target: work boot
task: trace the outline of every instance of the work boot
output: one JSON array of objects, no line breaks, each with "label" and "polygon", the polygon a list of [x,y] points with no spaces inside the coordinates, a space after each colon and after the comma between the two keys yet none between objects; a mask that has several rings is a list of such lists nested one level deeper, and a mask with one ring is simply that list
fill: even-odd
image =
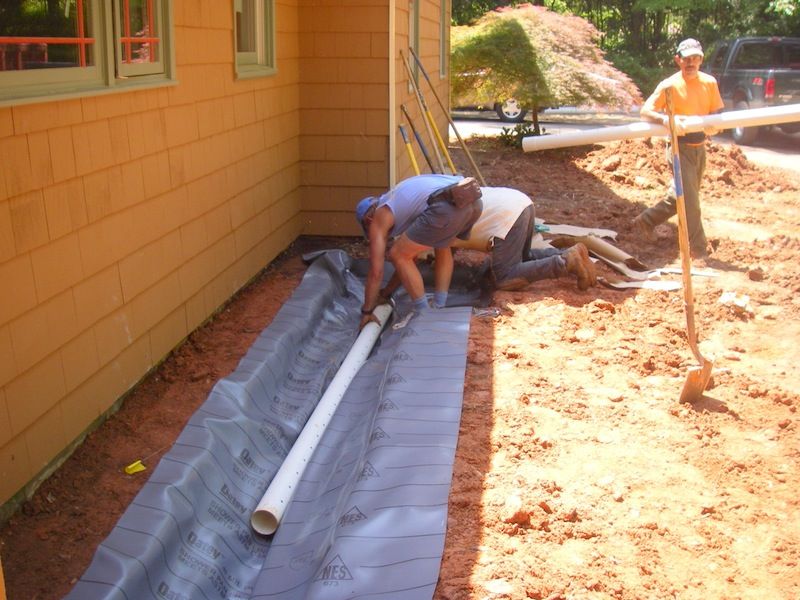
[{"label": "work boot", "polygon": [[647,223],[644,219],[642,213],[633,220],[632,224],[634,232],[642,237],[645,241],[654,242],[658,240],[653,226]]},{"label": "work boot", "polygon": [[588,249],[583,243],[577,243],[576,246],[584,262],[588,275],[589,275],[590,287],[594,287],[597,282],[597,277],[596,268],[593,261],[591,260]]},{"label": "work boot", "polygon": [[566,271],[576,276],[578,289],[582,291],[596,285],[596,273],[594,265],[589,257],[588,251],[584,244],[578,243],[565,251],[562,255],[566,263]]}]

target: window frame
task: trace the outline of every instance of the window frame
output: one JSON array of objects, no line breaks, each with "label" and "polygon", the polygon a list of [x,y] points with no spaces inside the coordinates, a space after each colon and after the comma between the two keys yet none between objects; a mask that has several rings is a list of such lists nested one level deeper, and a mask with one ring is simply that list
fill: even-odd
[{"label": "window frame", "polygon": [[89,19],[92,29],[86,37],[93,38],[94,65],[86,67],[64,67],[0,72],[0,106],[5,106],[90,96],[136,88],[155,87],[175,84],[174,32],[172,18],[172,0],[153,0],[154,16],[159,24],[159,61],[146,64],[147,69],[120,69],[119,62],[120,29],[116,24],[122,13],[125,0],[85,0],[90,10]]},{"label": "window frame", "polygon": [[245,52],[238,51],[238,34],[239,20],[236,15],[242,12],[242,0],[236,0],[232,3],[233,13],[233,32],[234,66],[236,79],[243,79],[270,76],[277,73],[276,60],[276,33],[275,0],[253,0],[255,11],[255,51]]},{"label": "window frame", "polygon": [[[416,56],[420,58],[420,0],[409,0],[408,9],[408,45],[413,51]],[[415,83],[419,85],[419,67],[416,61],[411,57],[409,52],[408,60]],[[413,91],[414,87],[410,80],[408,83],[408,92]]]},{"label": "window frame", "polygon": [[125,52],[123,49],[126,43],[131,44],[136,44],[135,38],[125,35],[128,27],[125,20],[124,9],[128,4],[128,0],[115,0],[115,4],[118,8],[115,12],[115,33],[114,37],[116,70],[118,77],[127,78],[164,73],[163,47],[164,43],[163,10],[163,0],[144,0],[151,9],[150,20],[156,33],[151,37],[158,40],[150,45],[155,49],[156,59],[141,63],[127,62],[123,60]]},{"label": "window frame", "polygon": [[449,27],[449,4],[448,0],[440,0],[440,37],[439,73],[440,79],[444,79],[448,77],[449,41],[448,37]]}]

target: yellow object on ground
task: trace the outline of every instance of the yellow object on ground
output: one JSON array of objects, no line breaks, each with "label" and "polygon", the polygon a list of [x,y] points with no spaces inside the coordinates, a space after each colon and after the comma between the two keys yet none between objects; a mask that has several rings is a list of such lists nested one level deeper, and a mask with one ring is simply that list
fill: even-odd
[{"label": "yellow object on ground", "polygon": [[146,466],[142,462],[141,460],[137,460],[124,468],[126,474],[130,475],[146,470]]}]

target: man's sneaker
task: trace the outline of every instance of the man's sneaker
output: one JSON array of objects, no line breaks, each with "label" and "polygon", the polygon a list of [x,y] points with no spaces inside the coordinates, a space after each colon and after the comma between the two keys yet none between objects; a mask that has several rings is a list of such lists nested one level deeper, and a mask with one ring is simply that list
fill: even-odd
[{"label": "man's sneaker", "polygon": [[577,286],[579,290],[585,290],[592,286],[596,285],[596,273],[594,265],[589,257],[588,251],[584,244],[578,243],[568,249],[561,255],[564,259],[566,263],[566,271],[576,276],[577,280]]},{"label": "man's sneaker", "polygon": [[643,218],[641,214],[635,218],[632,223],[634,232],[642,237],[645,241],[652,242],[657,241],[657,236],[653,226],[648,224]]}]

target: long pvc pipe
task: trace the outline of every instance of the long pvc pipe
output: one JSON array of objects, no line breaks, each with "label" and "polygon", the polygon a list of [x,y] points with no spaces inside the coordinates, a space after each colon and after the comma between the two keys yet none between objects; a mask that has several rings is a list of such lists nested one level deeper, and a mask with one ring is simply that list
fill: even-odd
[{"label": "long pvc pipe", "polygon": [[303,472],[349,385],[369,355],[392,311],[392,307],[386,303],[375,308],[373,313],[379,322],[370,322],[365,325],[299,435],[251,516],[251,526],[260,534],[269,535],[275,532],[302,476]]},{"label": "long pvc pipe", "polygon": [[[669,135],[669,131],[666,126],[649,122],[641,121],[627,125],[603,128],[546,136],[533,136],[522,138],[522,148],[524,152],[591,144],[619,140],[654,136]],[[699,117],[686,117],[683,121],[686,132],[700,131],[708,127],[719,129],[729,129],[737,127],[748,127],[800,121],[800,104],[790,104],[780,106],[732,111]]]}]

